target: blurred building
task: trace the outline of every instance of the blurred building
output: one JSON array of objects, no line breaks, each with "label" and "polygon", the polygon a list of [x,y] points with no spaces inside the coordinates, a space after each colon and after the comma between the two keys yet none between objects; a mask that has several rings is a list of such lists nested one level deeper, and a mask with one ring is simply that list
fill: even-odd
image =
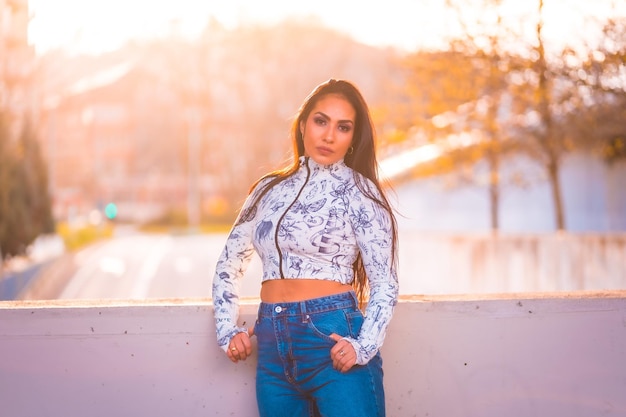
[{"label": "blurred building", "polygon": [[32,81],[32,77],[35,59],[35,52],[33,47],[28,44],[28,31],[29,15],[28,0],[0,0],[0,111],[9,115],[13,131],[17,133],[26,116],[35,112],[35,87]]},{"label": "blurred building", "polygon": [[71,82],[46,95],[40,130],[50,168],[50,180],[54,197],[55,218],[69,220],[86,214],[95,209],[104,210],[105,206],[112,203],[118,207],[117,216],[125,220],[144,221],[160,215],[166,206],[184,205],[187,197],[187,175],[179,150],[185,138],[186,126],[182,117],[183,111],[175,94],[163,87],[164,83],[158,72],[129,58],[91,70],[87,68]]},{"label": "blurred building", "polygon": [[[230,222],[252,183],[264,173],[283,165],[289,152],[289,123],[301,100],[318,83],[330,77],[354,79],[374,102],[382,102],[389,90],[389,76],[395,57],[392,52],[358,44],[348,37],[322,28],[290,25],[275,29],[231,31],[211,24],[197,42],[187,42],[172,36],[147,42],[130,42],[118,50],[98,56],[63,56],[61,51],[41,57],[38,82],[42,84],[42,115],[38,130],[50,172],[51,190],[57,219],[70,219],[76,215],[83,216],[112,202],[118,204],[120,218],[142,221],[171,209],[188,217]],[[315,54],[323,44],[332,59],[319,66],[303,66],[302,62]]]}]

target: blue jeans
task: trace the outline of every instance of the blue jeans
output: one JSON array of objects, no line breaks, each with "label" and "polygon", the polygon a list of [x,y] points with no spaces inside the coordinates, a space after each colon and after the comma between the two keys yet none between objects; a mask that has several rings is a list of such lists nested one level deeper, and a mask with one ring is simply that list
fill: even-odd
[{"label": "blue jeans", "polygon": [[356,365],[344,374],[333,368],[330,351],[335,341],[329,337],[333,333],[343,336],[357,337],[364,319],[353,291],[340,294],[297,302],[271,304],[261,302],[255,329],[258,345],[258,358],[256,388],[258,406],[261,417],[338,417],[384,417],[385,413],[382,360],[379,352],[366,366]]}]

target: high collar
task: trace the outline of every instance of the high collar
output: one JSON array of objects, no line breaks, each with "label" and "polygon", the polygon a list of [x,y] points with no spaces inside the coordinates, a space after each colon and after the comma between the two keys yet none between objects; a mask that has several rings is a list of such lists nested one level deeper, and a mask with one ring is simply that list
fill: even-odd
[{"label": "high collar", "polygon": [[343,159],[331,164],[321,164],[317,162],[311,158],[306,156],[299,156],[299,163],[301,167],[308,166],[311,170],[315,172],[322,171],[327,171],[332,172],[342,168],[346,167],[345,162]]}]

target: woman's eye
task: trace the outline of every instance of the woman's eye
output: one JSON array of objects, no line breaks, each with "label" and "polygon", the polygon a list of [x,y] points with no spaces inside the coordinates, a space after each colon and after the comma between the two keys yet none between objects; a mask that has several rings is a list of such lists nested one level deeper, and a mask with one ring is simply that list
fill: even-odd
[{"label": "woman's eye", "polygon": [[347,125],[340,125],[339,127],[340,131],[345,132],[349,132],[351,130],[351,126]]},{"label": "woman's eye", "polygon": [[314,119],[314,123],[318,125],[324,125],[326,123],[325,119],[319,117]]}]

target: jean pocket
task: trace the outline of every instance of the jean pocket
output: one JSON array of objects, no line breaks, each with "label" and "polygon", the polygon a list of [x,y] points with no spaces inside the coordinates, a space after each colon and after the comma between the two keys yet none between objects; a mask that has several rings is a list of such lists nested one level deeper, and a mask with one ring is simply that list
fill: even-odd
[{"label": "jean pocket", "polygon": [[349,336],[353,338],[357,338],[360,332],[360,330],[364,321],[364,316],[361,311],[357,309],[346,314],[347,319],[349,327],[350,327]]},{"label": "jean pocket", "polygon": [[342,337],[351,337],[356,338],[363,322],[363,314],[358,310],[354,311],[350,309],[336,310],[320,313],[311,314],[307,318],[308,327],[318,336],[325,340],[334,342],[330,335],[334,333]]}]

